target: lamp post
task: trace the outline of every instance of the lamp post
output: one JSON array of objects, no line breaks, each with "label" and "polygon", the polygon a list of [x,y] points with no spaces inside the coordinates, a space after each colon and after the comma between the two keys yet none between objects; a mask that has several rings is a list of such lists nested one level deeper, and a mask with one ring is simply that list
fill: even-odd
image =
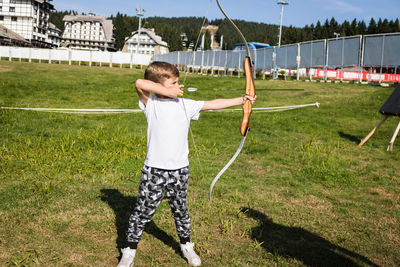
[{"label": "lamp post", "polygon": [[[282,46],[281,45],[282,26],[283,16],[283,12],[284,6],[289,4],[289,0],[277,0],[277,4],[280,5],[281,5],[281,9],[280,24],[279,36],[278,47]],[[278,76],[278,68],[276,64],[276,53],[274,50],[273,56],[274,68],[273,75],[273,79],[276,79]]]},{"label": "lamp post", "polygon": [[139,52],[140,40],[141,28],[141,24],[142,16],[144,15],[145,11],[144,9],[140,9],[138,6],[136,9],[136,14],[139,18],[138,34],[137,41],[136,54],[140,53]]},{"label": "lamp post", "polygon": [[335,35],[336,39],[337,40],[340,35],[340,33],[338,33],[334,32],[333,34]]},{"label": "lamp post", "polygon": [[281,45],[281,42],[282,28],[283,14],[284,6],[289,4],[289,0],[277,0],[277,4],[280,5],[281,5],[281,9],[280,24],[279,38],[278,47],[282,46]]}]

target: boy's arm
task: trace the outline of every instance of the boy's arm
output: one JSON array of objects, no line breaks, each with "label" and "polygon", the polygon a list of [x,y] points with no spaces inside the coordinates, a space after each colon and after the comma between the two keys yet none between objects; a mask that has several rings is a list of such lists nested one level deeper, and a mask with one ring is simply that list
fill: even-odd
[{"label": "boy's arm", "polygon": [[246,100],[250,100],[253,104],[256,98],[251,98],[250,96],[246,95],[242,97],[241,97],[226,99],[213,99],[215,100],[205,101],[205,102],[201,111],[212,110],[217,110],[226,108],[234,106],[243,105]]},{"label": "boy's arm", "polygon": [[184,86],[179,84],[172,86],[166,87],[160,83],[156,83],[152,81],[143,79],[138,79],[135,83],[136,90],[139,96],[139,99],[146,105],[151,92],[162,96],[163,96],[171,98],[175,98],[183,95],[183,91],[180,89]]}]

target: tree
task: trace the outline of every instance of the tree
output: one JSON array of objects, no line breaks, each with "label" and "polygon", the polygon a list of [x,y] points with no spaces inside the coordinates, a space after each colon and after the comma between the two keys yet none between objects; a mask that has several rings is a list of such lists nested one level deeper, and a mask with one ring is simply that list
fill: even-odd
[{"label": "tree", "polygon": [[391,31],[394,32],[400,32],[400,28],[399,19],[397,18],[393,23]]},{"label": "tree", "polygon": [[79,12],[70,10],[71,11],[58,11],[50,12],[50,14],[49,21],[52,23],[63,32],[65,28],[64,24],[63,19],[65,15],[73,14],[77,14]]},{"label": "tree", "polygon": [[351,36],[359,34],[358,29],[357,19],[353,19],[352,23],[351,21],[350,27],[349,36]]},{"label": "tree", "polygon": [[387,33],[391,32],[391,28],[387,19],[384,19],[383,22],[380,18],[379,20],[378,25],[378,33]]},{"label": "tree", "polygon": [[346,19],[341,26],[341,34],[343,37],[347,36],[351,36],[352,35],[351,32],[351,26],[350,24]]},{"label": "tree", "polygon": [[314,35],[315,39],[323,39],[324,37],[323,31],[320,21],[317,21],[317,23],[314,29]]},{"label": "tree", "polygon": [[358,34],[359,34],[363,35],[367,33],[367,27],[364,21],[359,21],[361,22],[358,22],[357,30]]},{"label": "tree", "polygon": [[375,22],[374,18],[370,18],[372,19],[370,20],[367,32],[369,34],[373,34],[377,33],[377,29],[376,20]]}]

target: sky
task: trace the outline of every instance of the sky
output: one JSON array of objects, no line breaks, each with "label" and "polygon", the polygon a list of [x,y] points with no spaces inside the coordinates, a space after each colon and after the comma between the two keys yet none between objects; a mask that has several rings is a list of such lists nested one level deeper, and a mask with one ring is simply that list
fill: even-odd
[{"label": "sky", "polygon": [[[400,0],[289,0],[289,5],[284,6],[283,21],[284,26],[304,27],[306,25],[316,24],[318,20],[323,24],[327,18],[329,21],[333,16],[340,24],[345,20],[351,22],[354,18],[358,21],[364,20],[368,26],[370,19],[374,18],[377,22],[379,18],[391,20],[400,19]],[[224,17],[219,10],[215,0],[120,0],[53,0],[52,3],[57,11],[72,10],[87,13],[91,11],[99,16],[109,16],[118,12],[132,16],[136,16],[136,9],[138,6],[146,11],[143,17],[151,17],[155,16],[166,17],[185,17],[189,16],[202,17],[206,16],[210,20]],[[277,4],[277,0],[220,0],[221,4],[225,11],[231,18],[263,23],[280,25],[281,6]]]}]

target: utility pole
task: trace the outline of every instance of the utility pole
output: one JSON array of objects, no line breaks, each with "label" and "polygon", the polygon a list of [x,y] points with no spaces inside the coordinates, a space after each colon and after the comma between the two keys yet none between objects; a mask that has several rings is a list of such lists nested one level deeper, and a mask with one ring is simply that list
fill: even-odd
[{"label": "utility pole", "polygon": [[[277,4],[282,6],[281,7],[280,23],[279,36],[278,47],[282,46],[281,45],[282,26],[283,18],[283,12],[284,6],[289,4],[289,0],[277,0]],[[273,74],[273,78],[274,80],[278,78],[278,67],[276,64],[276,49],[274,49],[273,55],[274,69]]]},{"label": "utility pole", "polygon": [[279,38],[278,47],[282,46],[281,45],[282,26],[283,18],[283,13],[284,7],[285,5],[289,5],[289,0],[277,0],[277,4],[280,5],[281,5],[281,10],[280,21],[280,25]]},{"label": "utility pole", "polygon": [[136,54],[140,53],[139,52],[140,41],[141,29],[141,24],[142,16],[144,15],[145,11],[144,9],[140,9],[138,6],[136,9],[136,14],[139,18],[139,22],[138,33],[137,41]]}]

